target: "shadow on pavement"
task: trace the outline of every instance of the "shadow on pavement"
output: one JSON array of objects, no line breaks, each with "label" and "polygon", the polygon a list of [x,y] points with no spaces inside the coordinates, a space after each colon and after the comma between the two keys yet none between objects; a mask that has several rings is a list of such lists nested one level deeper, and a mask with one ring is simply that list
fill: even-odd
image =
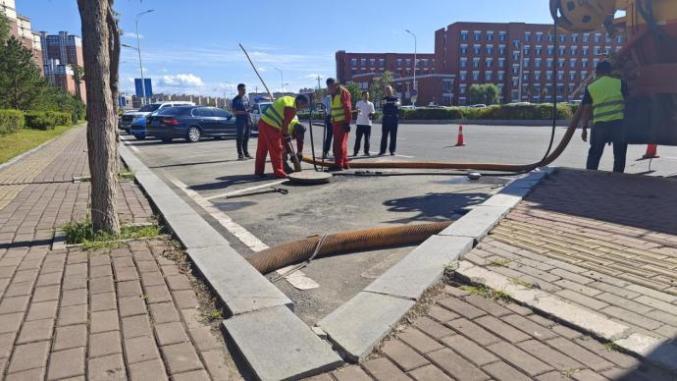
[{"label": "shadow on pavement", "polygon": [[429,193],[425,195],[391,200],[384,202],[384,206],[388,207],[388,211],[392,212],[411,213],[419,213],[412,217],[388,221],[388,223],[407,223],[417,221],[431,221],[436,222],[449,220],[459,214],[459,210],[470,206],[479,204],[485,201],[490,195],[486,193]]},{"label": "shadow on pavement", "polygon": [[597,172],[563,169],[535,189],[527,199],[541,209],[616,224],[628,226],[655,232],[677,235],[677,220],[675,210],[677,203],[677,182],[655,177],[631,175],[621,175],[604,172]]},{"label": "shadow on pavement", "polygon": [[253,184],[270,181],[274,178],[270,177],[266,177],[262,178],[252,174],[247,175],[242,175],[228,176],[218,177],[217,180],[222,180],[217,182],[193,185],[189,188],[196,191],[199,191],[225,189],[232,186],[236,185],[245,184]]}]

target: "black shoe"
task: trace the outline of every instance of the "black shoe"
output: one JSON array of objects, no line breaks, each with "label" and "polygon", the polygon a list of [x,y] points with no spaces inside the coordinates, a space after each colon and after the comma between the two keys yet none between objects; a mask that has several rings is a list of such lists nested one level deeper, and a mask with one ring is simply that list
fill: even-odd
[{"label": "black shoe", "polygon": [[239,161],[243,161],[244,160],[244,156],[242,155],[238,155],[238,159]]},{"label": "black shoe", "polygon": [[385,154],[385,152],[381,152],[377,155],[380,156],[384,156]]},{"label": "black shoe", "polygon": [[286,173],[293,173],[295,172],[293,168],[287,163],[285,161],[284,165],[284,169]]},{"label": "black shoe", "polygon": [[365,156],[371,156],[370,152],[365,152]]},{"label": "black shoe", "polygon": [[338,166],[333,166],[328,169],[328,172],[339,172],[343,171],[343,168],[342,168]]},{"label": "black shoe", "polygon": [[246,153],[245,153],[244,156],[246,159],[253,159],[252,155],[251,157],[250,154]]},{"label": "black shoe", "polygon": [[359,154],[360,153],[356,152],[353,154],[353,157],[357,157]]},{"label": "black shoe", "polygon": [[390,154],[391,156],[395,156],[395,152],[391,152]]}]

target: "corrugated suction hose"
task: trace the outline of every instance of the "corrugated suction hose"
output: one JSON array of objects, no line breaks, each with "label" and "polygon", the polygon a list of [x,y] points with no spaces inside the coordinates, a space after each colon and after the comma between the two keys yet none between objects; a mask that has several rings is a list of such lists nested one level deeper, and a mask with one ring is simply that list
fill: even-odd
[{"label": "corrugated suction hose", "polygon": [[[548,155],[540,161],[532,164],[511,164],[489,163],[465,163],[423,162],[351,162],[350,167],[356,169],[421,169],[442,170],[446,169],[455,170],[501,171],[514,172],[527,172],[540,167],[549,165],[559,157],[568,145],[577,127],[578,121],[578,114],[573,119],[558,146]],[[303,157],[305,162],[319,166],[330,167],[335,163],[319,160],[315,160],[309,157]]]},{"label": "corrugated suction hose", "polygon": [[[380,227],[357,231],[343,232],[327,235],[322,244],[316,257],[324,257],[328,256],[389,248],[409,245],[420,244],[431,236],[439,233],[451,224],[451,221],[391,227]],[[314,254],[321,237],[317,236],[312,236],[307,239],[285,243],[256,253],[246,259],[263,275],[281,268],[307,260]]]}]

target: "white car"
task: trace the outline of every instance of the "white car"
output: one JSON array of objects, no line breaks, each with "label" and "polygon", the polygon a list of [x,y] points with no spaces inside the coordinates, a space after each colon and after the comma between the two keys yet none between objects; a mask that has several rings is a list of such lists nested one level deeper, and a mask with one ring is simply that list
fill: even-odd
[{"label": "white car", "polygon": [[139,110],[135,111],[131,111],[124,113],[120,119],[119,124],[119,129],[125,130],[128,134],[132,124],[136,119],[142,118],[146,118],[153,113],[165,108],[175,107],[180,106],[193,106],[196,104],[193,102],[181,101],[174,101],[170,102],[166,102],[154,103],[143,106]]},{"label": "white car", "polygon": [[252,108],[250,113],[252,124],[253,126],[257,126],[260,119],[263,114],[273,103],[271,102],[258,102],[260,103],[255,103]]}]

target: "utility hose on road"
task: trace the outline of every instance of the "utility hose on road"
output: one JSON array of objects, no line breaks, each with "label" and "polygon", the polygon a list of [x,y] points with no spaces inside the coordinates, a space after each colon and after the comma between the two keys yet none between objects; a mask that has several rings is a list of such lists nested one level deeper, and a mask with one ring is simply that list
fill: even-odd
[{"label": "utility hose on road", "polygon": [[[540,167],[548,165],[557,159],[569,144],[577,127],[578,121],[578,114],[573,119],[557,147],[539,162],[528,164],[511,164],[489,163],[457,163],[435,162],[351,162],[350,167],[356,169],[422,169],[441,170],[445,169],[454,170],[502,171],[511,172],[527,172]],[[305,162],[319,166],[332,167],[335,163],[319,160],[315,160],[309,157],[303,157]]]},{"label": "utility hose on road", "polygon": [[[452,223],[448,221],[434,223],[388,227],[373,228],[364,230],[345,232],[327,235],[322,244],[316,257],[321,257],[397,247],[409,245],[420,244],[431,236],[439,233]],[[315,252],[321,236],[313,236],[303,240],[285,243],[254,254],[246,259],[260,272],[266,274],[287,266],[308,260]]]}]

